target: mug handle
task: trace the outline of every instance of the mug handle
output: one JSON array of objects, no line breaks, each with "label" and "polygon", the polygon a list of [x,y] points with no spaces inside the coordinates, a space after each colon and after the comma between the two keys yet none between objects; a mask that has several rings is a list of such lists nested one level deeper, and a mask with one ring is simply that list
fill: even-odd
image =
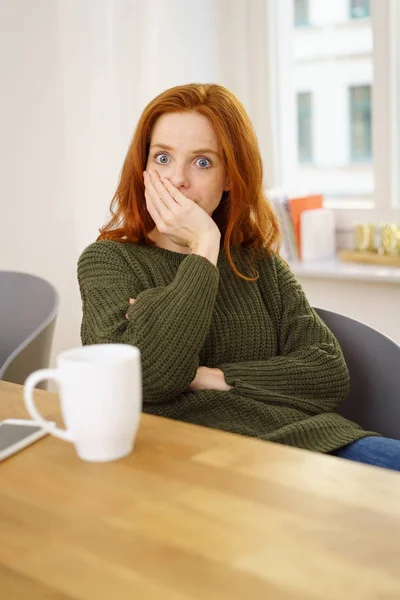
[{"label": "mug handle", "polygon": [[66,430],[61,429],[55,426],[54,422],[44,419],[38,411],[33,399],[33,393],[34,389],[38,383],[46,379],[53,379],[60,385],[60,375],[58,369],[41,369],[30,374],[25,381],[24,386],[24,399],[27,410],[33,419],[39,423],[44,430],[58,438],[71,442],[73,441],[70,433]]}]

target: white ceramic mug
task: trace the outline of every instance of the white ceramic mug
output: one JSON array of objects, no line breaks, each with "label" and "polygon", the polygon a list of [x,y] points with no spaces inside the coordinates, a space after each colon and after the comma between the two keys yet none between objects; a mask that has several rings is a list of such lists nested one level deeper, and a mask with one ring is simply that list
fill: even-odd
[{"label": "white ceramic mug", "polygon": [[[109,461],[121,458],[132,452],[142,408],[142,388],[140,352],[138,348],[124,344],[100,344],[84,346],[65,351],[57,357],[57,369],[41,369],[29,375],[25,382],[24,391],[25,404],[31,416],[50,434],[73,443],[80,458],[89,461]],[[67,430],[60,429],[39,414],[33,400],[33,392],[36,385],[46,379],[53,379],[58,383],[62,414]]]}]

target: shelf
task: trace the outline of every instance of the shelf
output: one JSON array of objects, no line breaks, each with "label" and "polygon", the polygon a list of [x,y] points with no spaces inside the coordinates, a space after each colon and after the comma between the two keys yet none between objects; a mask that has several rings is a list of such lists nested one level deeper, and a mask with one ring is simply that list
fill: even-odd
[{"label": "shelf", "polygon": [[382,266],[349,262],[343,262],[336,258],[309,262],[304,262],[294,261],[289,263],[292,271],[296,277],[301,278],[331,279],[354,280],[367,282],[382,283],[400,284],[400,267]]}]

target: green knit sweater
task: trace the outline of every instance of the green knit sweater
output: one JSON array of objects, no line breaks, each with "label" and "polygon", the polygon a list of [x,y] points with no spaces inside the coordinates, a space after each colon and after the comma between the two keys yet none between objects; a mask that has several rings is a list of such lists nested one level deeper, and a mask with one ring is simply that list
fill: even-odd
[{"label": "green knit sweater", "polygon": [[[148,413],[312,450],[329,452],[371,434],[334,412],[348,392],[349,382],[348,370],[337,341],[310,306],[301,287],[283,260],[278,255],[267,253],[255,263],[260,276],[256,282],[246,282],[234,274],[222,248],[216,267],[204,257],[178,253],[156,247],[99,240],[85,249],[78,262],[78,277],[83,306],[81,336],[83,344],[120,342],[137,346],[141,352],[143,381],[143,410]],[[231,391],[209,390],[186,392],[199,366],[216,367],[223,371]],[[243,263],[238,263],[245,251],[235,252],[235,263],[242,273]],[[136,302],[129,306],[129,298],[135,298]]]}]

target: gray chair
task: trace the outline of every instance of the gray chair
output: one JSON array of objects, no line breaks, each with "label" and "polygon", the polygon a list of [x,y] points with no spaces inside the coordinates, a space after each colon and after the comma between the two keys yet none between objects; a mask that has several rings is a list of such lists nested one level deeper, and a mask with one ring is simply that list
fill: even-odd
[{"label": "gray chair", "polygon": [[356,320],[324,309],[316,308],[314,309],[336,337],[342,349],[350,374],[350,392],[338,411],[341,415],[361,425],[364,429],[377,432],[387,437],[400,439],[400,346],[380,332]]},{"label": "gray chair", "polygon": [[[59,295],[52,285],[42,278],[30,274],[10,271],[0,271],[0,380],[23,384],[27,376],[32,372],[40,368],[48,367],[51,347],[59,303]],[[40,385],[37,387],[45,387],[45,384]]]}]

